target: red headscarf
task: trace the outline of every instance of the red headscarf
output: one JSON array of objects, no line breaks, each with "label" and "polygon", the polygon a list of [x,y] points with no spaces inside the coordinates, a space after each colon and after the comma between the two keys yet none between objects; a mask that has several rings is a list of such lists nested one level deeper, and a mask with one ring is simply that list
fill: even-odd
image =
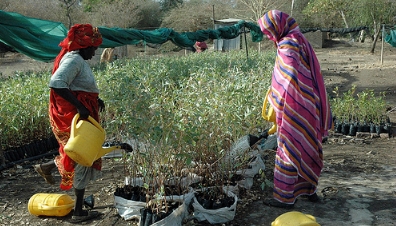
[{"label": "red headscarf", "polygon": [[207,44],[204,42],[198,42],[197,40],[196,45],[202,49],[207,49]]},{"label": "red headscarf", "polygon": [[76,50],[93,46],[94,47],[99,47],[102,43],[102,37],[97,27],[93,27],[89,24],[76,24],[72,26],[67,35],[67,36],[59,45],[62,49],[56,58],[54,63],[54,67],[52,73],[56,71],[59,66],[59,63],[63,56],[68,52]]}]

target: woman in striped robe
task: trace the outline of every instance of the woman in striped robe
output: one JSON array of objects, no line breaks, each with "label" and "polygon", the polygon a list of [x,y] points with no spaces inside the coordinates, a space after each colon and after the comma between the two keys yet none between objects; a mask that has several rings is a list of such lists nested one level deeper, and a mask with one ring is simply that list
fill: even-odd
[{"label": "woman in striped robe", "polygon": [[277,207],[292,208],[298,196],[305,195],[312,201],[319,201],[316,193],[319,177],[323,166],[322,137],[327,136],[327,132],[332,126],[332,117],[325,87],[318,60],[310,44],[301,32],[295,20],[287,14],[277,10],[272,10],[265,14],[258,22],[262,32],[276,44],[277,52],[271,86],[272,92],[270,92],[269,101],[276,113],[277,137],[278,146],[276,156],[274,174],[274,185],[273,198],[264,201],[265,204]]}]

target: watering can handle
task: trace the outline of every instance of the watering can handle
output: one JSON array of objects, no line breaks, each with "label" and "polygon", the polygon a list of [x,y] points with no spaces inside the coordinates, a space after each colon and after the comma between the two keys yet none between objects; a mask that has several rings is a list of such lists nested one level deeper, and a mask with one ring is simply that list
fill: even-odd
[{"label": "watering can handle", "polygon": [[[275,133],[277,129],[276,121],[275,117],[276,117],[272,107],[271,105],[269,109],[268,108],[267,110],[268,97],[271,91],[271,87],[270,87],[267,92],[265,96],[264,103],[263,101],[262,116],[263,118],[268,121],[273,122],[273,126],[269,129],[268,134],[269,135]],[[268,110],[268,112],[266,111]]]},{"label": "watering can handle", "polygon": [[51,210],[62,209],[74,207],[74,203],[66,204],[67,205],[55,206],[49,206],[45,204],[40,203],[38,207],[40,208],[38,209],[45,210]]},{"label": "watering can handle", "polygon": [[265,96],[264,102],[263,103],[262,112],[262,116],[265,120],[269,121],[270,120],[270,116],[267,113],[267,109],[268,97],[271,90],[271,87],[270,87],[267,92]]},{"label": "watering can handle", "polygon": [[[71,135],[69,136],[74,137],[74,130],[76,127],[77,122],[80,116],[80,115],[78,112],[74,117],[72,121],[71,134]],[[90,122],[96,127],[103,133],[104,133],[104,129],[101,126],[93,117],[89,116],[88,116],[87,120]]]}]

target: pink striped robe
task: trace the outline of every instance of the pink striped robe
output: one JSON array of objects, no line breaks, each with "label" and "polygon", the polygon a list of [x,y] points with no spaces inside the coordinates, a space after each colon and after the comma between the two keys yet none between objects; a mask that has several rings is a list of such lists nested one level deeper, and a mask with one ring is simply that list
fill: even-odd
[{"label": "pink striped robe", "polygon": [[301,32],[295,20],[287,14],[276,10],[272,10],[265,14],[258,22],[263,33],[276,44],[277,54],[271,83],[272,93],[269,99],[270,104],[274,107],[276,114],[278,141],[278,145],[275,163],[274,178],[274,199],[284,203],[293,204],[299,195],[310,195],[316,192],[319,177],[323,166],[322,137],[327,135],[327,131],[332,128],[332,117],[323,78],[318,61],[313,49]]}]

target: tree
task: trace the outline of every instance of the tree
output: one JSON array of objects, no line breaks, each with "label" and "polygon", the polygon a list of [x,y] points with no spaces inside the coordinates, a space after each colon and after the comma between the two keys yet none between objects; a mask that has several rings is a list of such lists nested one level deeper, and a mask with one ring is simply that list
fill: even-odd
[{"label": "tree", "polygon": [[168,11],[172,9],[176,8],[182,5],[183,4],[183,0],[160,0],[159,3],[160,1],[161,9],[164,11]]},{"label": "tree", "polygon": [[96,24],[103,26],[111,27],[132,28],[137,28],[159,27],[161,22],[162,13],[160,9],[160,5],[158,1],[152,0],[136,0],[132,1],[128,0],[104,0],[100,1],[96,0],[86,0],[82,3],[84,4],[84,8],[89,15],[91,21]]},{"label": "tree", "polygon": [[65,8],[65,12],[66,16],[68,19],[68,25],[69,29],[73,26],[72,17],[72,13],[73,7],[77,1],[78,0],[58,0],[62,3],[61,6]]},{"label": "tree", "polygon": [[10,0],[3,0],[5,1],[0,1],[0,10],[5,10],[6,12],[6,10],[10,4]]},{"label": "tree", "polygon": [[[292,5],[290,7],[291,13],[290,11],[290,16],[292,16],[297,22],[301,27],[308,27],[307,23],[306,18],[302,12],[307,6],[309,0],[293,0],[292,3]],[[288,7],[287,5],[286,3],[286,7]]]},{"label": "tree", "polygon": [[70,5],[70,6],[65,12],[65,5],[63,5],[65,0],[10,0],[6,0],[7,4],[2,9],[6,11],[16,12],[29,17],[59,22],[63,23],[66,26],[70,26],[72,20],[76,22],[81,21],[86,21],[81,7],[77,4]]},{"label": "tree", "polygon": [[[380,33],[381,28],[381,24],[388,23],[390,24],[396,12],[395,1],[385,0],[378,0],[374,1],[370,0],[356,0],[352,1],[336,0],[311,0],[304,11],[307,16],[319,15],[324,17],[321,26],[329,25],[330,21],[330,26],[338,24],[341,21],[347,29],[349,25],[356,26],[366,26],[370,27],[373,43],[371,51],[373,53],[375,48],[376,42]],[[334,16],[338,14],[338,18]]]},{"label": "tree", "polygon": [[246,17],[246,19],[248,19],[252,21],[256,21],[264,15],[268,11],[273,9],[277,9],[281,10],[286,4],[290,4],[290,0],[276,0],[278,1],[270,0],[238,0],[237,4],[239,9],[243,8],[245,12],[243,13]]},{"label": "tree", "polygon": [[162,18],[165,12],[161,10],[160,5],[157,1],[146,1],[146,3],[140,5],[139,9],[140,19],[136,25],[137,28],[144,29],[151,29],[160,27],[160,26],[162,22]]},{"label": "tree", "polygon": [[101,26],[114,27],[128,28],[132,27],[136,27],[136,24],[140,21],[139,8],[140,1],[118,0],[113,0],[115,1],[102,2],[99,4],[92,4],[89,8],[91,12],[88,12],[90,19],[93,23]]},{"label": "tree", "polygon": [[352,17],[354,21],[358,21],[365,24],[371,24],[373,28],[373,37],[374,41],[370,53],[374,53],[376,42],[380,36],[381,28],[381,24],[393,24],[393,19],[396,13],[396,5],[395,1],[383,0],[372,1],[366,0],[362,0],[355,2],[353,9],[358,11],[353,13],[354,17]]},{"label": "tree", "polygon": [[337,27],[342,26],[343,23],[346,28],[350,27],[349,26],[345,16],[350,8],[350,2],[343,0],[309,0],[307,7],[303,11],[304,15],[308,17],[311,22],[310,25],[312,26],[333,27]]},{"label": "tree", "polygon": [[165,27],[172,28],[179,32],[191,32],[199,30],[209,29],[213,29],[213,6],[215,7],[216,13],[216,18],[227,18],[235,15],[232,11],[232,6],[223,2],[225,1],[216,1],[204,2],[200,0],[190,0],[189,2],[185,2],[182,6],[172,9],[168,14],[163,20],[161,27]]}]

